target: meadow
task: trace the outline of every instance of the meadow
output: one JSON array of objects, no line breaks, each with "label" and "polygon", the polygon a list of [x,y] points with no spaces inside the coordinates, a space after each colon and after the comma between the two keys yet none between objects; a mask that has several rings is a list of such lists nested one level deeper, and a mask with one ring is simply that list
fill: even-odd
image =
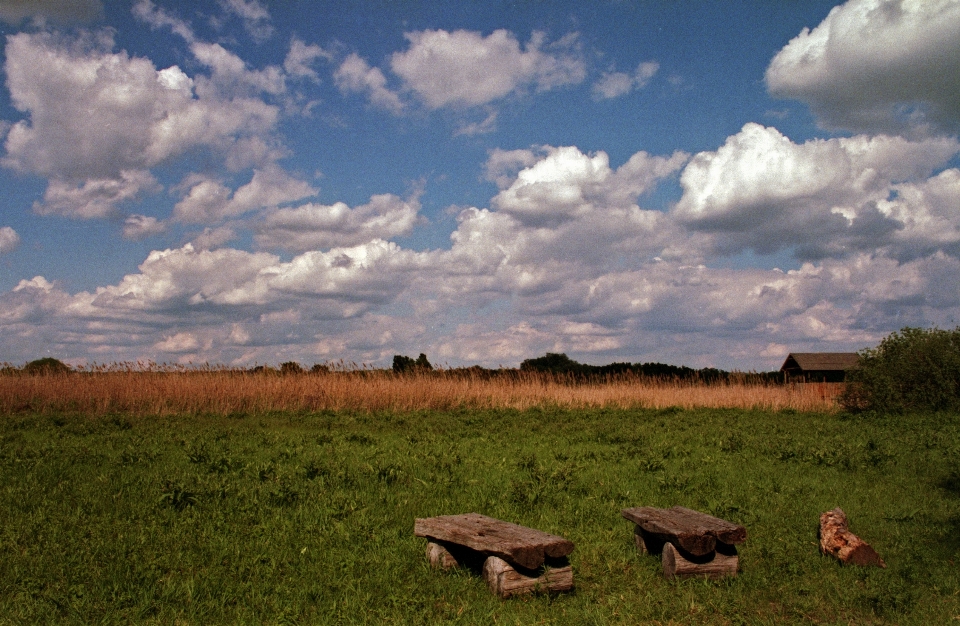
[{"label": "meadow", "polygon": [[[0,624],[946,624],[960,616],[960,422],[954,414],[848,415],[833,407],[836,388],[820,386],[697,389],[664,381],[582,384],[534,377],[495,389],[479,378],[374,375],[274,376],[102,372],[79,375],[0,377]],[[424,556],[425,541],[413,536],[413,518],[474,511],[566,536],[573,541],[574,593],[498,600],[470,571],[431,571]],[[624,507],[685,505],[747,526],[739,576],[719,581],[663,579],[658,558],[636,553],[630,524],[619,516]],[[873,545],[889,565],[886,569],[850,567],[818,554],[817,515],[838,505],[848,513],[852,530]]]}]

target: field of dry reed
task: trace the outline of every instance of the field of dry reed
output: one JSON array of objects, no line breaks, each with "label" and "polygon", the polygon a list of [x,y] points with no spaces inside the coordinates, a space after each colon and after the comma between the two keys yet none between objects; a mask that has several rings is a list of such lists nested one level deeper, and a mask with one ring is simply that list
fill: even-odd
[{"label": "field of dry reed", "polygon": [[209,369],[169,371],[104,368],[98,371],[30,375],[10,374],[0,376],[0,414],[59,413],[154,415],[224,415],[278,411],[360,410],[365,412],[501,408],[524,409],[539,405],[566,408],[691,408],[695,407],[834,412],[843,384],[780,384],[735,377],[721,383],[626,377],[589,381],[566,379],[546,374],[518,373],[504,377],[438,371],[399,375],[383,370],[286,374]]}]

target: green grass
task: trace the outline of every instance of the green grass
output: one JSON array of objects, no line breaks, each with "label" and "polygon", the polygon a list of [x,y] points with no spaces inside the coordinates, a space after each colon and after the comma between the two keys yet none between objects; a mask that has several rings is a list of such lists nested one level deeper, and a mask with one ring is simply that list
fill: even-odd
[{"label": "green grass", "polygon": [[[536,410],[398,414],[281,414],[179,419],[69,416],[6,416],[0,424],[0,624],[366,624],[793,624],[948,624],[960,611],[960,419],[950,415],[845,420],[843,416],[722,410]],[[424,556],[425,540],[413,537],[413,518],[474,511],[562,535],[574,541],[575,593],[498,600],[473,573],[431,571]],[[665,581],[657,557],[637,555],[622,507],[678,505],[701,510],[747,526],[739,577],[718,581]],[[818,514],[838,505],[848,513],[852,530],[873,545],[889,565],[886,570],[843,566],[817,552]]]}]

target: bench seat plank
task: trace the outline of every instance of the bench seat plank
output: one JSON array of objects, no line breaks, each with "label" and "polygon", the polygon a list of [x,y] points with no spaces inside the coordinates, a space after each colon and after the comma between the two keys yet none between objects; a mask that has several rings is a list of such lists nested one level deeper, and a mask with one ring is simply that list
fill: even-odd
[{"label": "bench seat plank", "polygon": [[652,507],[636,507],[622,510],[623,517],[633,522],[638,526],[661,541],[668,542],[696,556],[706,555],[715,550],[717,541],[733,546],[746,540],[746,529],[742,526],[693,510],[678,506],[668,509],[663,509]]},{"label": "bench seat plank", "polygon": [[416,519],[414,531],[416,536],[464,546],[485,554],[502,558],[508,562],[531,570],[539,568],[545,560],[565,557],[573,551],[575,545],[565,538],[475,513],[443,516]]}]

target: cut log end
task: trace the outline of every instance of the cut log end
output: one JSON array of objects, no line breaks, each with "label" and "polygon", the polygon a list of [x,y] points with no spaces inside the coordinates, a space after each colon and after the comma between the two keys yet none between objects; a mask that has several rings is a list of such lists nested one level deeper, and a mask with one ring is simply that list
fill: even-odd
[{"label": "cut log end", "polygon": [[519,594],[543,592],[563,592],[573,589],[573,577],[572,566],[564,560],[556,566],[548,565],[536,571],[520,570],[498,557],[492,555],[485,560],[483,568],[483,576],[491,592],[499,597],[504,598]]},{"label": "cut log end", "polygon": [[876,551],[871,546],[856,535],[849,531],[846,514],[839,507],[821,514],[819,531],[820,547],[822,553],[831,555],[845,564],[850,563],[862,566],[877,566],[885,569],[886,564]]},{"label": "cut log end", "polygon": [[739,558],[734,546],[724,546],[723,552],[719,551],[703,557],[698,557],[688,554],[682,554],[673,544],[667,543],[663,546],[662,559],[663,572],[665,579],[697,577],[716,579],[731,576],[736,576],[739,566]]}]

